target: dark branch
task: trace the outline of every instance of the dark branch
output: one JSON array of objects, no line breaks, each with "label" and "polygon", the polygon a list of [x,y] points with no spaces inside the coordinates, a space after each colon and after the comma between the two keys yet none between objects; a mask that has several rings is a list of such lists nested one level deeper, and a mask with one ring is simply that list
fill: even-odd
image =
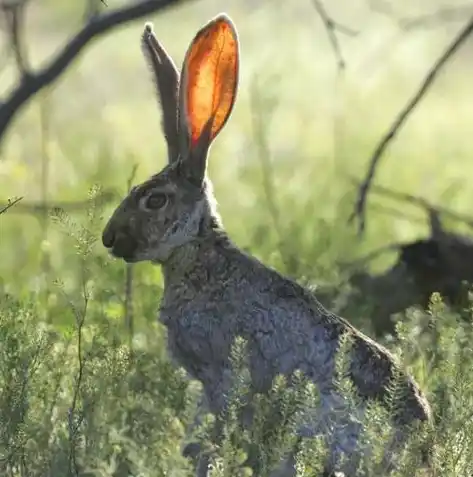
[{"label": "dark branch", "polygon": [[473,15],[473,5],[469,5],[453,6],[441,8],[433,12],[415,17],[409,18],[399,18],[398,21],[400,28],[406,31],[421,27],[434,27],[449,22],[462,21],[467,16]]},{"label": "dark branch", "polygon": [[442,224],[440,218],[440,211],[436,208],[426,208],[429,216],[429,220],[432,238],[439,238],[445,235]]},{"label": "dark branch", "polygon": [[401,209],[401,210],[397,207],[391,206],[391,207],[384,204],[372,204],[369,209],[374,212],[378,212],[384,215],[388,215],[392,217],[413,223],[418,223],[419,219],[418,214],[411,214],[406,212],[406,210]]},{"label": "dark branch", "polygon": [[384,0],[368,0],[368,6],[371,11],[378,14],[386,16],[391,19],[396,18],[396,15],[393,7],[391,3]]},{"label": "dark branch", "polygon": [[85,22],[92,21],[99,15],[101,10],[101,6],[103,5],[108,6],[102,1],[104,0],[97,1],[99,0],[87,0],[85,7],[84,18]]},{"label": "dark branch", "polygon": [[337,60],[338,69],[342,70],[346,67],[346,63],[342,54],[340,44],[337,37],[337,31],[352,36],[356,36],[357,32],[336,22],[330,17],[322,4],[319,0],[312,0],[313,5],[324,25],[329,40]]},{"label": "dark branch", "polygon": [[58,54],[44,68],[37,72],[33,72],[23,78],[21,82],[14,87],[0,106],[0,139],[3,137],[16,114],[25,103],[41,90],[56,80],[78,56],[91,40],[100,36],[115,27],[165,9],[167,7],[183,3],[187,0],[142,0],[118,9],[95,16],[74,36],[66,43]]},{"label": "dark branch", "polygon": [[471,18],[463,29],[432,67],[423,81],[419,89],[398,116],[387,132],[382,138],[370,159],[367,175],[360,186],[356,203],[355,208],[349,219],[351,223],[357,216],[359,220],[359,234],[363,233],[365,229],[365,225],[366,203],[369,190],[375,174],[378,163],[389,145],[399,132],[411,114],[432,85],[438,74],[447,63],[467,39],[473,31],[473,18]]},{"label": "dark branch", "polygon": [[367,263],[372,261],[382,255],[388,252],[398,252],[406,243],[396,242],[378,248],[361,257],[358,258],[351,261],[340,261],[336,264],[345,271],[349,271],[355,269],[361,269],[365,267]]},{"label": "dark branch", "polygon": [[24,49],[22,33],[23,29],[25,10],[26,6],[29,2],[29,0],[19,0],[15,1],[5,1],[0,4],[0,9],[3,13],[6,23],[7,32],[10,45],[10,49],[14,56],[21,80],[28,74],[28,67]]},{"label": "dark branch", "polygon": [[[11,207],[16,204],[16,207],[11,211],[16,213],[31,214],[39,214],[50,213],[59,210],[70,212],[85,210],[90,206],[90,200],[87,200],[75,202],[59,202],[50,204],[46,204],[43,202],[24,202],[18,203],[23,198],[20,198],[6,203],[0,203],[0,214],[4,212]],[[116,200],[119,195],[112,191],[105,191],[94,199],[100,205]]]},{"label": "dark branch", "polygon": [[[132,355],[133,351],[134,323],[133,296],[133,285],[134,277],[133,273],[134,269],[132,263],[127,263],[126,265],[125,286],[124,309],[125,326],[128,331],[129,349],[130,354]],[[132,168],[128,181],[127,187],[129,192],[132,188],[136,173],[139,165],[135,163]]]},{"label": "dark branch", "polygon": [[21,197],[8,201],[6,205],[0,206],[0,215],[4,213],[9,209],[19,202],[24,198],[22,197]]},{"label": "dark branch", "polygon": [[359,32],[354,30],[351,28],[336,21],[332,19],[331,21],[333,26],[335,30],[347,36],[353,37],[357,36]]},{"label": "dark branch", "polygon": [[456,221],[464,223],[473,228],[473,218],[467,215],[455,212],[442,206],[433,204],[425,199],[410,194],[392,190],[386,187],[378,185],[372,185],[373,192],[374,192],[382,195],[413,204],[427,211],[432,233],[437,233],[443,230],[439,221],[439,215],[442,215]]},{"label": "dark branch", "polygon": [[397,9],[389,2],[382,0],[368,0],[368,6],[372,12],[388,17],[394,23],[403,31],[410,31],[419,28],[428,28],[441,26],[449,22],[459,22],[464,21],[465,17],[470,16],[473,12],[473,6],[471,3],[462,5],[441,7],[434,11],[416,16],[409,17],[403,16],[396,11]]}]

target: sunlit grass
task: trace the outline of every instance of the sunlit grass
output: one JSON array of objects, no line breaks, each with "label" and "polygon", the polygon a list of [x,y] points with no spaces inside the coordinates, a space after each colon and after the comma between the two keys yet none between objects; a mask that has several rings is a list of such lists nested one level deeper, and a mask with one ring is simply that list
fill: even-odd
[{"label": "sunlit grass", "polygon": [[[133,268],[133,330],[124,323],[125,266],[107,255],[100,241],[101,228],[119,199],[107,205],[90,241],[96,239],[94,252],[85,257],[73,236],[85,217],[80,211],[66,214],[67,227],[59,220],[22,212],[24,204],[44,200],[52,203],[86,201],[92,184],[124,196],[133,167],[137,164],[136,183],[163,167],[166,151],[160,128],[160,113],[154,88],[138,44],[144,20],[128,25],[93,43],[51,90],[43,91],[20,112],[4,140],[0,158],[0,203],[10,197],[24,196],[24,200],[0,216],[0,324],[2,329],[3,387],[15,391],[16,370],[34,354],[45,322],[54,326],[46,335],[53,348],[44,350],[41,371],[20,396],[32,402],[27,431],[45,433],[30,450],[32,465],[45,465],[65,476],[70,443],[69,417],[78,370],[78,337],[81,333],[76,312],[84,302],[83,276],[92,291],[84,324],[84,346],[87,365],[80,399],[91,406],[86,417],[97,425],[81,429],[84,439],[102,443],[83,452],[87,465],[109,477],[113,462],[133,461],[138,475],[188,475],[179,450],[187,417],[183,377],[170,365],[163,341],[164,329],[155,322],[162,282],[161,269],[142,262]],[[459,26],[402,33],[388,18],[369,12],[366,2],[334,2],[329,12],[359,34],[339,37],[348,68],[340,72],[324,29],[310,2],[230,0],[224,6],[239,27],[242,62],[238,100],[232,118],[211,149],[209,168],[224,224],[236,242],[267,263],[307,284],[338,284],[342,276],[338,264],[387,243],[427,235],[427,217],[423,211],[373,195],[369,196],[368,231],[362,240],[357,239],[355,224],[348,224],[356,193],[352,178],[363,178],[373,149]],[[473,95],[468,45],[442,74],[391,145],[378,170],[376,181],[387,187],[416,195],[469,215],[472,201]],[[468,475],[471,438],[462,438],[462,429],[471,421],[471,327],[437,303],[431,315],[411,313],[402,320],[400,342],[390,341],[431,398],[438,416],[439,459],[445,466],[446,475]],[[36,4],[27,22],[31,61],[36,68],[80,25],[79,2],[49,0]],[[217,0],[201,0],[152,18],[156,32],[179,65],[195,31],[224,7]],[[0,73],[0,89],[6,93],[15,79],[12,66]],[[24,435],[12,428],[0,436],[0,454],[9,451],[9,439]],[[371,328],[361,311],[349,318],[364,331]],[[48,410],[54,414],[54,446],[43,416]],[[18,403],[4,399],[1,415],[13,415]],[[56,408],[51,403],[59,397],[50,384],[59,377],[63,385]],[[396,4],[413,14],[421,8],[408,1]],[[394,256],[386,254],[372,266],[383,269]],[[128,346],[132,341],[136,361],[128,367]],[[140,416],[131,432],[127,421],[135,410]],[[423,333],[427,319],[436,322]],[[122,2],[108,0],[109,9]],[[115,475],[130,475],[126,467]]]},{"label": "sunlit grass", "polygon": [[[210,171],[225,225],[238,242],[271,263],[281,266],[274,226],[266,206],[267,198],[262,186],[261,140],[269,144],[273,186],[286,243],[299,253],[301,263],[310,263],[316,280],[319,267],[330,275],[330,264],[337,256],[355,254],[394,240],[410,239],[428,232],[422,212],[413,210],[414,221],[372,210],[367,234],[363,241],[354,241],[354,227],[347,224],[355,193],[349,176],[362,178],[374,146],[416,88],[430,63],[436,58],[453,30],[407,34],[388,44],[384,55],[382,45],[395,31],[378,18],[380,29],[372,17],[361,18],[359,6],[340,17],[361,32],[355,37],[340,37],[349,68],[340,73],[320,22],[309,1],[296,4],[262,2],[258,3],[231,1],[224,8],[236,22],[240,33],[243,60],[238,101],[232,118],[216,142],[211,153]],[[143,21],[138,21],[94,43],[53,88],[42,93],[23,110],[8,133],[0,166],[1,197],[24,195],[26,200],[41,199],[41,172],[45,156],[49,162],[48,200],[82,200],[92,182],[123,191],[134,164],[139,164],[136,180],[142,180],[164,165],[164,145],[160,130],[160,114],[150,78],[138,45]],[[416,194],[468,214],[473,195],[473,187],[469,187],[472,113],[468,68],[460,59],[446,71],[390,147],[379,169],[377,179],[383,185]],[[202,23],[222,9],[217,1],[200,1],[152,18],[158,35],[179,64],[192,35]],[[31,20],[31,35],[39,36],[33,47],[34,58],[49,54],[62,37],[74,30],[65,20],[56,34],[50,29],[52,22],[71,17],[74,12],[61,8],[48,11],[45,5],[36,23]],[[11,213],[2,218],[2,243],[12,240],[32,258],[41,250],[40,229],[36,220]],[[51,228],[47,239],[58,267],[61,263],[61,237]],[[17,256],[12,255],[0,264],[2,275],[8,275],[18,268]],[[35,274],[31,265],[41,260],[29,261],[24,274]],[[263,132],[255,130],[255,116],[264,124]],[[324,264],[320,246],[329,258]],[[380,200],[373,195],[370,204]],[[299,23],[288,19],[303,18]]]}]

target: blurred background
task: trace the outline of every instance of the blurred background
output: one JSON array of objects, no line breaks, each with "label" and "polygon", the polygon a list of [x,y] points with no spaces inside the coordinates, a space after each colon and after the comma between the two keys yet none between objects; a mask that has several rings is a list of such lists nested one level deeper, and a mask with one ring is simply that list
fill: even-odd
[{"label": "blurred background", "polygon": [[[222,9],[234,19],[240,35],[242,58],[240,89],[233,117],[213,147],[209,168],[225,225],[237,243],[275,265],[284,267],[281,244],[293,250],[299,268],[292,273],[330,278],[332,262],[338,257],[347,260],[388,242],[413,239],[428,232],[425,213],[373,195],[369,200],[368,227],[363,240],[355,240],[355,226],[346,223],[356,198],[353,178],[362,179],[375,146],[421,83],[429,69],[466,22],[473,9],[464,1],[417,0],[389,2],[384,0],[331,1],[324,9],[335,23],[337,54],[314,2],[310,0],[235,1],[197,0],[183,3],[113,29],[91,43],[58,79],[22,106],[3,138],[0,165],[0,200],[24,195],[24,202],[2,217],[0,274],[10,287],[33,281],[41,269],[42,255],[48,254],[52,267],[63,267],[64,253],[63,238],[52,228],[45,237],[39,209],[25,210],[29,202],[82,202],[91,185],[99,183],[105,190],[118,194],[105,212],[106,216],[126,189],[132,170],[136,164],[135,183],[162,168],[165,158],[159,111],[152,83],[138,44],[144,21],[152,20],[158,36],[179,65],[196,29]],[[473,189],[470,183],[472,109],[471,105],[472,41],[468,41],[441,72],[430,92],[425,96],[385,154],[375,176],[377,184],[419,196],[461,212],[469,213]],[[32,68],[42,68],[83,24],[86,1],[35,0],[27,3],[22,32],[24,53]],[[18,74],[13,55],[9,55],[9,36],[3,35],[0,86],[5,96],[17,84]],[[96,0],[96,8],[104,13],[124,5],[122,1],[108,0],[107,7]]]},{"label": "blurred background", "polygon": [[[376,170],[375,184],[399,193],[395,198],[373,189],[368,196],[366,230],[359,236],[356,222],[348,220],[355,207],[359,183],[364,177],[375,149],[441,57],[473,17],[473,2],[456,0],[174,0],[0,0],[0,211],[16,198],[23,198],[0,215],[0,416],[10,416],[0,428],[0,470],[5,476],[84,475],[189,475],[178,450],[184,430],[187,381],[168,362],[161,328],[155,321],[163,282],[160,269],[145,262],[130,266],[108,256],[99,238],[106,220],[129,188],[164,167],[167,152],[160,127],[161,113],[150,74],[139,47],[144,21],[153,21],[155,33],[179,66],[197,29],[223,10],[235,21],[240,37],[242,66],[237,102],[233,115],[211,149],[209,168],[224,224],[234,241],[269,265],[320,292],[319,297],[330,308],[344,311],[359,328],[387,342],[385,332],[394,333],[388,316],[412,305],[425,305],[434,290],[456,295],[462,278],[472,279],[473,247],[467,222],[441,213],[442,225],[452,241],[431,240],[410,249],[395,247],[363,263],[362,274],[351,281],[362,291],[352,307],[340,298],[347,281],[347,264],[390,244],[411,243],[440,234],[433,209],[443,208],[470,217],[473,200],[473,106],[473,39],[467,38],[441,69],[385,151]],[[462,474],[451,443],[465,423],[473,397],[473,385],[449,408],[447,390],[473,381],[448,367],[454,358],[471,373],[471,339],[464,320],[445,314],[440,321],[447,331],[422,335],[434,317],[416,316],[410,337],[411,354],[404,358],[424,389],[437,396],[436,407],[446,427],[455,421],[443,439],[445,462],[451,457],[450,475],[471,475],[471,459],[463,457]],[[26,384],[18,371],[38,363],[38,372]],[[411,270],[407,277],[398,265],[400,249]],[[423,353],[438,348],[445,365]],[[365,302],[380,297],[371,315]],[[102,33],[86,40],[98,27]],[[441,277],[432,284],[425,277]],[[448,248],[439,254],[439,242]]]}]

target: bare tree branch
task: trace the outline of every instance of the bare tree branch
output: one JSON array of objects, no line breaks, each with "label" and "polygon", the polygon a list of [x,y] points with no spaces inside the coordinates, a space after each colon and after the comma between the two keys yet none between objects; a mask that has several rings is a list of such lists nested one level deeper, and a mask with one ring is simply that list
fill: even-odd
[{"label": "bare tree branch", "polygon": [[337,60],[337,65],[340,70],[343,70],[346,66],[346,62],[342,54],[340,44],[337,35],[337,31],[345,34],[351,36],[357,35],[357,32],[345,26],[340,24],[331,18],[320,1],[321,0],[312,0],[313,5],[324,25],[329,40]]},{"label": "bare tree branch", "polygon": [[391,3],[385,0],[367,0],[368,7],[372,12],[380,14],[388,17],[392,19],[397,19],[394,8]]},{"label": "bare tree branch", "polygon": [[394,122],[378,144],[370,160],[367,174],[360,186],[357,199],[354,210],[349,219],[351,223],[357,216],[359,220],[359,232],[360,236],[364,232],[366,223],[366,203],[369,190],[375,174],[377,165],[389,145],[399,132],[411,114],[432,85],[437,76],[442,69],[464,43],[473,31],[473,18],[471,18],[455,39],[436,62],[425,77],[420,87],[405,107],[396,118]]},{"label": "bare tree branch", "polygon": [[4,213],[9,209],[19,202],[24,198],[22,197],[21,197],[8,201],[6,205],[0,207],[0,215]]},{"label": "bare tree branch", "polygon": [[25,9],[30,0],[6,0],[0,4],[0,9],[4,16],[10,45],[10,49],[14,56],[15,61],[22,80],[28,73],[28,68],[22,35],[25,13]]},{"label": "bare tree branch", "polygon": [[91,40],[100,36],[115,27],[165,9],[165,8],[186,2],[188,0],[141,0],[112,11],[93,16],[62,48],[52,60],[41,70],[24,75],[21,81],[14,87],[0,104],[0,140],[1,140],[18,111],[38,92],[56,80],[78,56]]},{"label": "bare tree branch", "polygon": [[407,213],[405,209],[400,209],[399,207],[389,206],[382,204],[372,204],[369,209],[373,212],[378,212],[384,215],[388,215],[392,217],[413,223],[418,223],[419,219],[419,214],[412,214]]},{"label": "bare tree branch", "polygon": [[398,23],[401,29],[406,30],[406,31],[421,27],[434,27],[449,22],[461,21],[464,20],[465,16],[471,16],[473,13],[473,4],[464,4],[466,5],[454,6],[449,6],[441,8],[433,12],[411,18],[407,17],[398,19]]},{"label": "bare tree branch", "polygon": [[[125,326],[128,331],[129,348],[130,358],[133,354],[134,322],[133,295],[133,283],[134,277],[133,273],[134,269],[132,263],[127,263],[126,265],[124,307],[124,316]],[[132,168],[128,181],[127,188],[129,192],[132,188],[138,167],[138,164],[135,163]]]},{"label": "bare tree branch", "polygon": [[378,185],[373,185],[372,188],[373,192],[398,200],[404,201],[420,207],[428,212],[432,233],[438,233],[442,228],[440,224],[438,216],[442,215],[456,221],[464,223],[470,227],[473,227],[473,218],[467,215],[455,212],[442,206],[433,204],[425,199],[410,194],[392,190],[386,187]]},{"label": "bare tree branch", "polygon": [[396,242],[388,244],[378,248],[359,258],[349,261],[338,261],[337,265],[345,271],[350,271],[350,270],[363,268],[367,263],[372,261],[387,252],[398,252],[407,243]]},{"label": "bare tree branch", "polygon": [[84,16],[84,21],[90,21],[97,17],[100,13],[101,9],[101,5],[109,6],[102,0],[98,1],[99,0],[87,0],[85,7]]},{"label": "bare tree branch", "polygon": [[441,7],[434,11],[416,16],[408,17],[396,12],[403,7],[395,7],[396,2],[388,2],[384,0],[368,0],[368,7],[373,12],[387,17],[395,23],[402,31],[408,31],[420,28],[426,28],[435,27],[450,22],[457,22],[464,21],[466,16],[471,16],[473,12],[473,4],[469,3],[462,5]]},{"label": "bare tree branch", "polygon": [[[25,202],[17,203],[23,198],[19,198],[14,201],[9,201],[6,203],[0,203],[0,213],[2,213],[14,205],[17,204],[15,208],[11,211],[16,213],[37,214],[51,213],[57,210],[61,210],[69,212],[85,210],[90,206],[90,200],[79,201],[75,202],[68,202],[46,203],[42,201],[40,202]],[[95,198],[98,204],[104,204],[116,200],[119,194],[113,191],[105,191]]]}]

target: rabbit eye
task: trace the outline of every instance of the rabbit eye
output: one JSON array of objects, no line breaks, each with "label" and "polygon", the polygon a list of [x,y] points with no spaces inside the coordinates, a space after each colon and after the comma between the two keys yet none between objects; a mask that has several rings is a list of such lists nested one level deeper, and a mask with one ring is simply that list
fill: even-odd
[{"label": "rabbit eye", "polygon": [[150,209],[160,209],[164,207],[167,203],[168,199],[166,195],[162,193],[153,193],[147,198],[146,203],[146,207]]}]

